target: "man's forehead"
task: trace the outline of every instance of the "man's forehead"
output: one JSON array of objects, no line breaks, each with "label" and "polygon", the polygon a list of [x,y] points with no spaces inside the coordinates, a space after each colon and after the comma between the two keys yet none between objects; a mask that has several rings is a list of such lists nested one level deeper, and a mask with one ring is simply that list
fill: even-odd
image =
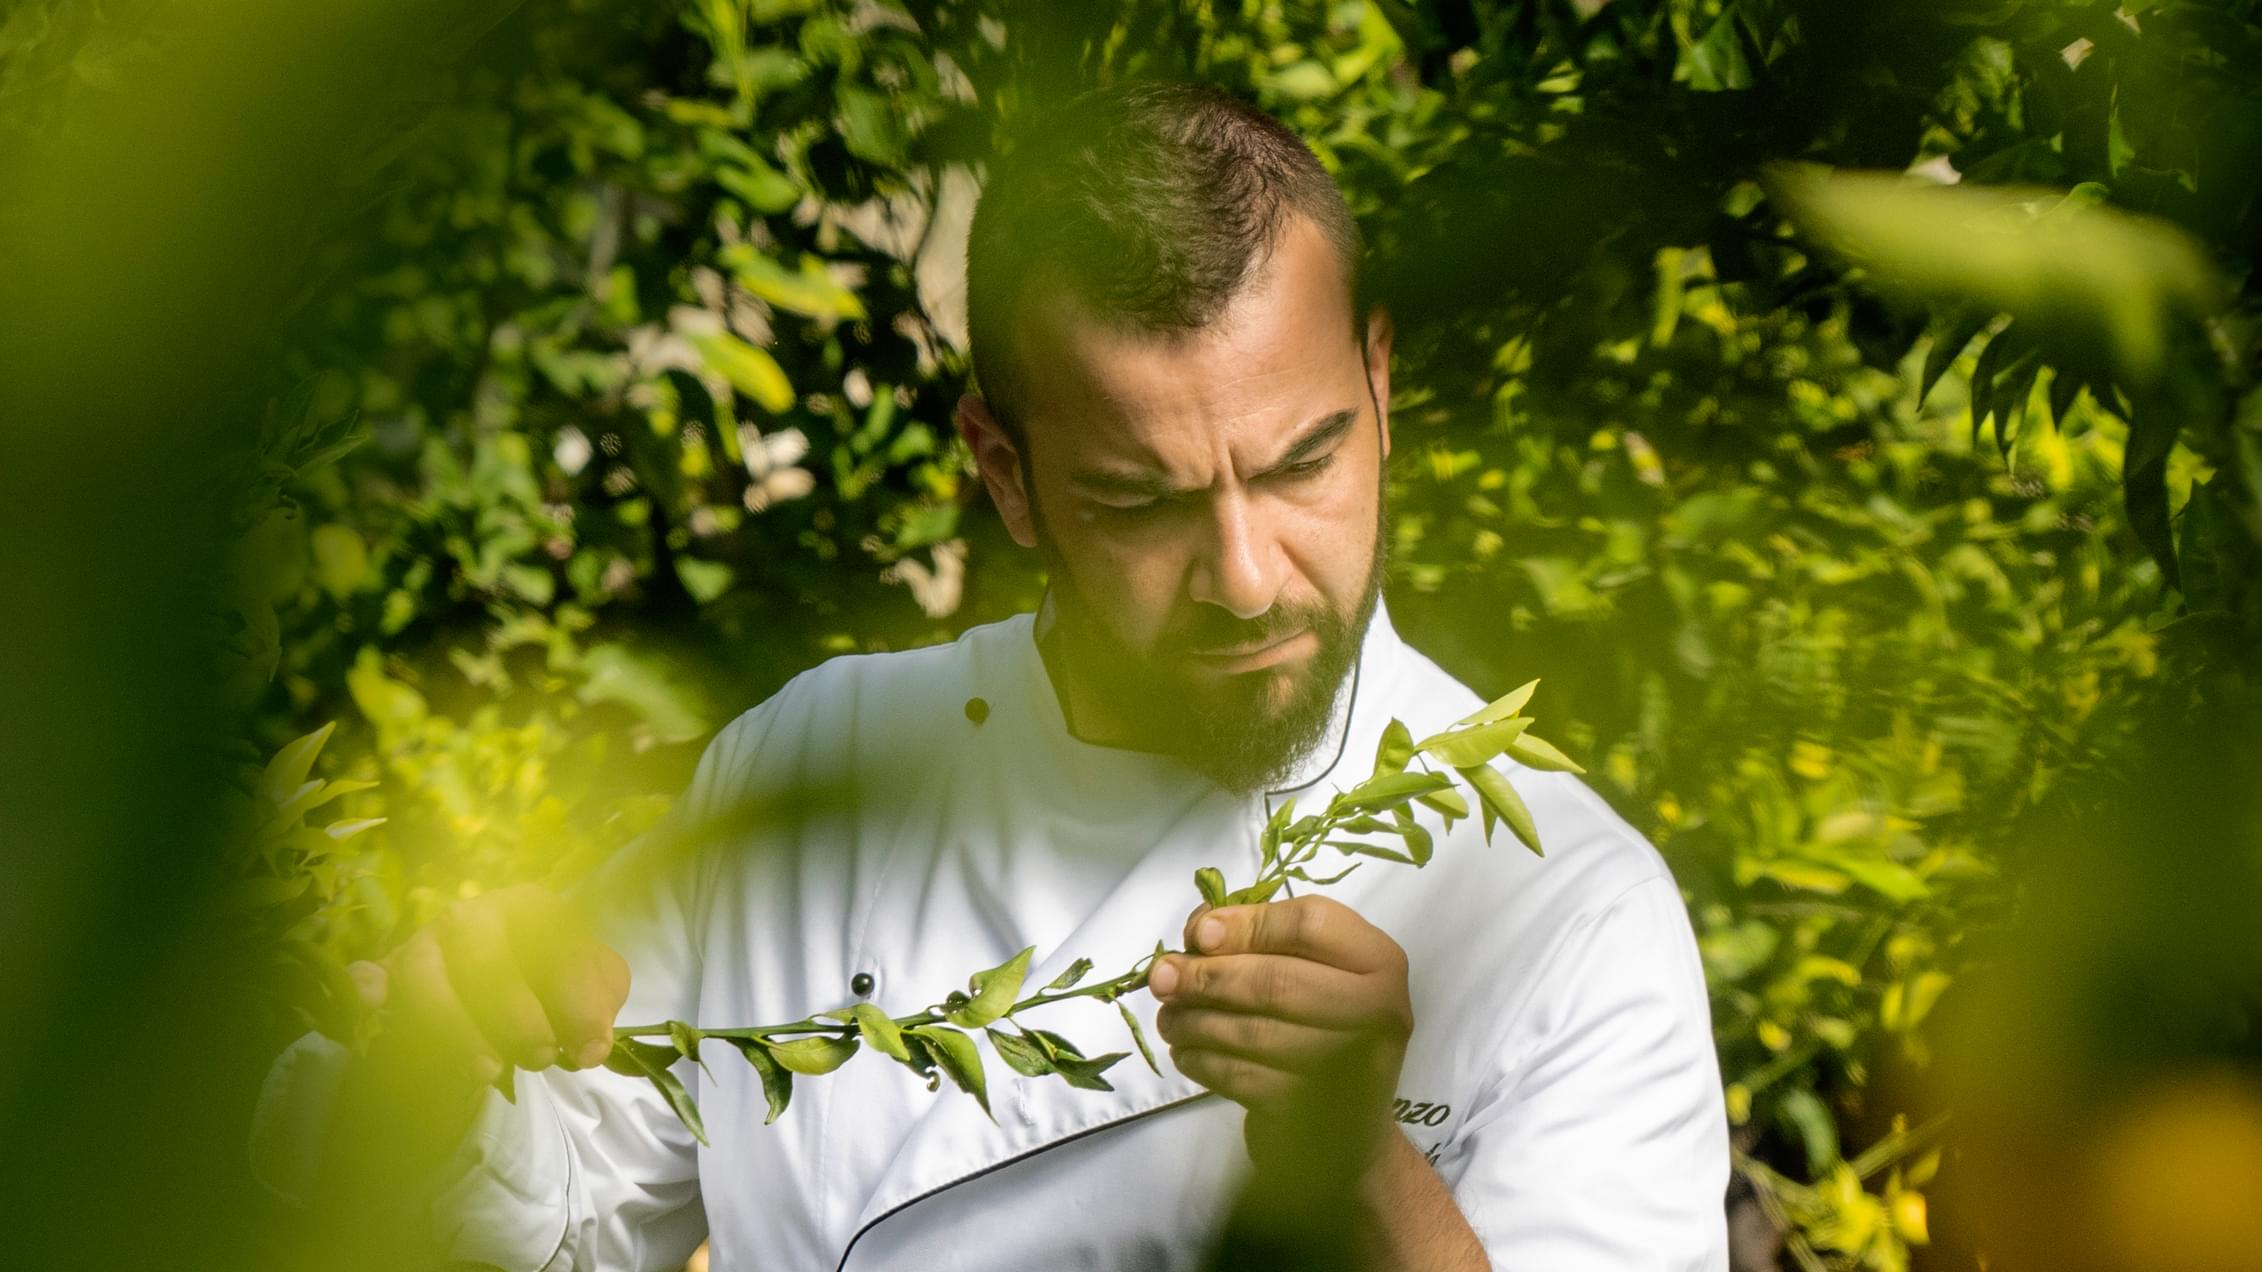
[{"label": "man's forehead", "polygon": [[1115,456],[1132,461],[1221,439],[1261,445],[1343,407],[1347,389],[1361,384],[1362,364],[1338,264],[1315,230],[1310,243],[1284,243],[1262,274],[1233,298],[1216,320],[1198,330],[1163,332],[1137,330],[1112,322],[1063,289],[1052,289],[1024,309],[1022,422],[1037,447],[1054,455]]}]

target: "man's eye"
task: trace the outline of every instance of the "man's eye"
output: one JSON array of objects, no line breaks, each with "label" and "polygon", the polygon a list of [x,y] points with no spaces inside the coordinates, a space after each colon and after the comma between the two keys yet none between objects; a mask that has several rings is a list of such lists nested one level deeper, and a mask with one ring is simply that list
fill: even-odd
[{"label": "man's eye", "polygon": [[1101,503],[1097,506],[1106,514],[1127,518],[1134,518],[1152,515],[1162,510],[1167,504],[1162,500],[1146,500],[1128,504]]},{"label": "man's eye", "polygon": [[1325,470],[1336,457],[1331,453],[1327,455],[1289,465],[1279,470],[1279,475],[1292,479],[1313,476]]}]

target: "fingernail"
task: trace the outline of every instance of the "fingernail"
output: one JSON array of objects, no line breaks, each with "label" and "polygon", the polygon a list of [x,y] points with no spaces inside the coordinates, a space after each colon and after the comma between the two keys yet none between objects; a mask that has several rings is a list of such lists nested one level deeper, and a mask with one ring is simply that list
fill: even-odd
[{"label": "fingernail", "polygon": [[1199,948],[1205,951],[1213,951],[1220,947],[1225,939],[1226,929],[1224,922],[1213,914],[1202,919],[1196,930],[1196,942]]},{"label": "fingernail", "polygon": [[611,1052],[611,1043],[606,1040],[596,1040],[586,1045],[577,1056],[583,1069],[599,1067]]},{"label": "fingernail", "polygon": [[1148,985],[1151,992],[1159,998],[1166,997],[1175,989],[1179,979],[1179,971],[1171,960],[1165,959],[1157,962],[1151,970]]}]

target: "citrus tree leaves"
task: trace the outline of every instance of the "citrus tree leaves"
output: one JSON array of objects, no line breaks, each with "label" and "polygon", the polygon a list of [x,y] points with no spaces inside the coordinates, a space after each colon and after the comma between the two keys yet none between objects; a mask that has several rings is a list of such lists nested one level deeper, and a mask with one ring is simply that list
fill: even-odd
[{"label": "citrus tree leaves", "polygon": [[1028,947],[997,967],[975,974],[969,982],[974,995],[965,1003],[946,1013],[945,1018],[951,1023],[967,1029],[983,1027],[1001,1018],[1011,1009],[1026,975],[1034,947]]},{"label": "citrus tree leaves", "polygon": [[1487,763],[1459,769],[1461,776],[1478,795],[1482,805],[1485,835],[1489,843],[1493,826],[1498,822],[1505,822],[1520,841],[1536,855],[1544,855],[1533,819],[1524,802],[1504,775]]},{"label": "citrus tree leaves", "polygon": [[731,1039],[732,1043],[758,1074],[768,1108],[765,1125],[773,1123],[786,1111],[792,1094],[793,1076],[770,1053],[766,1044],[756,1039]]},{"label": "citrus tree leaves", "polygon": [[900,1062],[910,1060],[910,1051],[899,1026],[880,1009],[868,1002],[860,1002],[851,1009],[851,1015],[863,1041],[881,1053]]},{"label": "citrus tree leaves", "polygon": [[[840,1068],[866,1047],[901,1064],[938,1092],[944,1080],[967,1094],[994,1120],[977,1030],[1010,1071],[1025,1078],[1057,1077],[1077,1090],[1112,1091],[1106,1072],[1131,1052],[1086,1056],[1067,1037],[1023,1024],[1018,1013],[1074,997],[1113,1003],[1141,1059],[1157,1076],[1163,1072],[1137,1015],[1121,997],[1144,988],[1154,960],[1169,951],[1159,942],[1153,953],[1114,978],[1086,984],[1093,960],[1078,957],[1031,998],[1019,1000],[1036,947],[1025,947],[1001,963],[969,977],[968,988],[921,1012],[895,1018],[868,1001],[785,1025],[705,1030],[681,1021],[626,1031],[607,1064],[616,1071],[650,1080],[703,1143],[707,1141],[696,1107],[670,1067],[678,1058],[699,1061],[699,1044],[711,1038],[730,1042],[758,1073],[772,1123],[789,1108],[795,1076],[822,1076]],[[1420,867],[1431,861],[1437,841],[1417,810],[1436,812],[1450,827],[1470,814],[1473,794],[1489,842],[1493,826],[1503,823],[1536,854],[1541,846],[1531,812],[1495,761],[1504,755],[1533,770],[1580,772],[1575,760],[1528,732],[1531,720],[1522,713],[1537,686],[1534,680],[1417,743],[1403,722],[1391,720],[1378,742],[1373,775],[1331,798],[1325,811],[1298,816],[1294,799],[1284,800],[1269,814],[1260,834],[1261,867],[1255,880],[1235,890],[1215,866],[1196,870],[1195,886],[1208,906],[1264,904],[1294,882],[1320,887],[1345,878],[1360,862],[1334,875],[1315,877],[1305,868],[1324,846],[1352,856]],[[636,1035],[666,1034],[672,1048],[635,1041]],[[1362,835],[1395,837],[1398,847],[1351,838]]]},{"label": "citrus tree leaves", "polygon": [[824,1036],[813,1036],[788,1042],[767,1044],[769,1051],[781,1065],[792,1072],[814,1076],[826,1074],[837,1069],[855,1054],[860,1045],[856,1039]]},{"label": "citrus tree leaves", "polygon": [[986,1075],[979,1051],[969,1035],[959,1030],[941,1026],[918,1026],[907,1031],[910,1038],[924,1049],[937,1066],[958,1087],[974,1097],[986,1115],[992,1116],[988,1099]]},{"label": "citrus tree leaves", "polygon": [[671,1067],[682,1055],[676,1048],[652,1045],[629,1038],[619,1038],[604,1063],[606,1069],[628,1076],[646,1079],[655,1087],[672,1110],[703,1146],[709,1143],[703,1120],[696,1104],[680,1079],[675,1076]]},{"label": "citrus tree leaves", "polygon": [[1057,991],[1069,989],[1081,981],[1094,965],[1090,958],[1078,958],[1065,970],[1045,987],[1049,991]]}]

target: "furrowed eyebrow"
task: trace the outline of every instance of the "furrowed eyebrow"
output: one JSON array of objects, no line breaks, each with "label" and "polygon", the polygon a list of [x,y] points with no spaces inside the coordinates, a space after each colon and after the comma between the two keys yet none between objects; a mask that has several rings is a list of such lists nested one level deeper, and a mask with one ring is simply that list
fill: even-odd
[{"label": "furrowed eyebrow", "polygon": [[[1179,487],[1162,475],[1106,469],[1086,469],[1071,474],[1069,482],[1087,493],[1130,499],[1165,499],[1196,492],[1192,489]],[[1318,456],[1341,440],[1358,419],[1356,408],[1346,408],[1331,413],[1317,421],[1292,443],[1280,458],[1255,475],[1259,479],[1272,476]]]},{"label": "furrowed eyebrow", "polygon": [[1340,441],[1349,431],[1358,418],[1357,408],[1344,408],[1325,416],[1305,431],[1280,458],[1257,475],[1261,477],[1273,475],[1319,456]]}]

